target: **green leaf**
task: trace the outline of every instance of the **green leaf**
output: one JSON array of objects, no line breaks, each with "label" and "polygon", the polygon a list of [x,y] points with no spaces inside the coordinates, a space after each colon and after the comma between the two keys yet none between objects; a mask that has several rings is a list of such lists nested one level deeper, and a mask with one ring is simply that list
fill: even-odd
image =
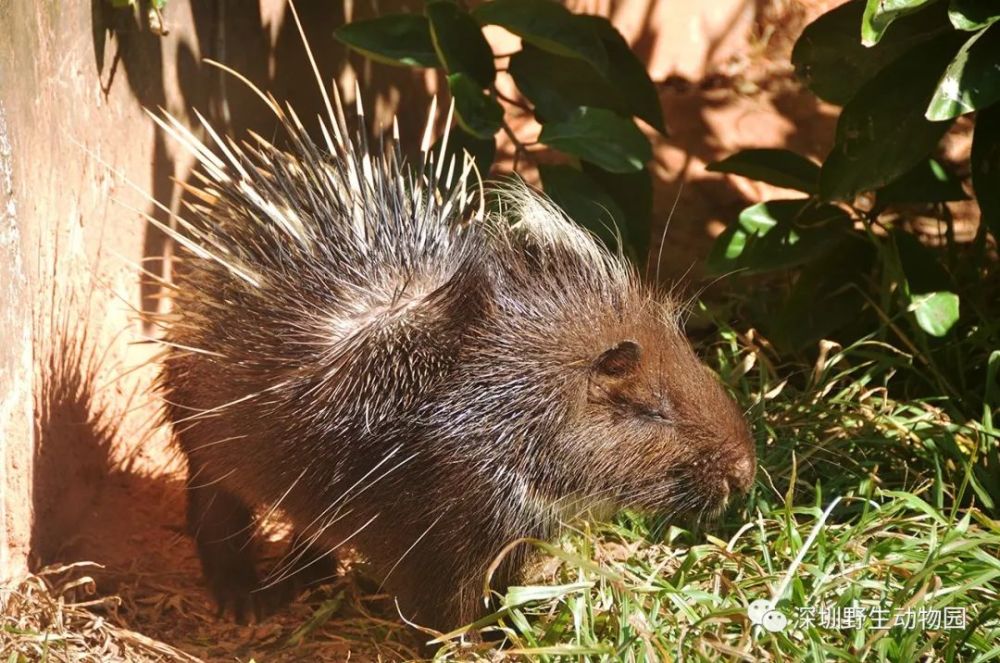
[{"label": "green leaf", "polygon": [[953,292],[943,291],[914,296],[909,308],[913,313],[920,328],[935,337],[944,337],[959,319],[959,296]]},{"label": "green leaf", "polygon": [[969,199],[962,186],[961,180],[934,159],[928,159],[877,191],[877,202],[882,205],[898,203],[936,203]]},{"label": "green leaf", "polygon": [[936,252],[926,246],[910,233],[902,231],[892,232],[892,239],[896,246],[902,271],[902,275],[905,279],[904,289],[906,297],[911,298],[917,295],[951,289],[952,285],[951,278],[941,263]]},{"label": "green leaf", "polygon": [[496,73],[492,50],[483,35],[479,24],[465,11],[449,0],[435,0],[427,4],[425,11],[428,18],[433,45],[437,53],[438,58],[449,74],[462,73],[473,79],[481,89],[488,88],[493,84]]},{"label": "green leaf", "polygon": [[950,0],[948,12],[949,20],[956,29],[968,31],[977,31],[1000,19],[1000,5],[994,0]]},{"label": "green leaf", "polygon": [[806,27],[795,44],[792,55],[792,62],[799,77],[816,95],[828,102],[843,105],[852,99],[860,87],[886,66],[916,45],[948,30],[945,4],[899,19],[893,27],[875,47],[865,48],[857,35],[865,7],[864,0],[857,0],[842,5],[824,14]]},{"label": "green leaf", "polygon": [[878,43],[889,26],[897,19],[925,8],[925,7],[937,0],[867,0],[861,27],[862,43],[866,46],[872,46]]},{"label": "green leaf", "polygon": [[821,168],[810,160],[796,153],[784,149],[754,148],[743,150],[724,159],[708,165],[705,169],[711,172],[729,173],[768,183],[777,186],[796,190],[811,194],[816,193]]},{"label": "green leaf", "polygon": [[484,93],[473,79],[464,74],[456,73],[448,76],[449,89],[455,101],[455,107],[459,124],[468,132],[480,138],[489,138],[495,135],[502,125],[503,117],[503,108],[494,98]]},{"label": "green leaf", "polygon": [[640,117],[663,134],[665,130],[657,92],[643,66],[635,57],[622,37],[606,20],[588,16],[578,16],[577,19],[600,19],[589,22],[601,36],[609,56],[609,73],[606,77],[586,61],[558,55],[528,44],[510,58],[509,71],[523,94],[534,104],[536,116],[541,122],[564,119],[578,107],[585,106],[608,109],[622,115]]},{"label": "green leaf", "polygon": [[303,640],[335,616],[340,609],[343,602],[344,590],[340,590],[333,598],[322,602],[305,623],[299,626],[287,639],[284,644],[289,647],[295,647],[301,645]]},{"label": "green leaf", "polygon": [[657,89],[651,79],[645,66],[636,56],[625,39],[609,20],[603,17],[587,15],[579,15],[577,20],[591,25],[603,43],[608,56],[608,78],[616,87],[626,102],[632,114],[640,118],[662,134],[667,133]]},{"label": "green leaf", "polygon": [[583,161],[582,169],[607,192],[623,211],[625,216],[623,231],[626,245],[632,247],[636,263],[641,266],[645,264],[649,252],[650,236],[650,226],[653,208],[653,195],[652,176],[647,168],[631,173],[612,173]]},{"label": "green leaf", "polygon": [[[474,160],[482,178],[488,175],[496,154],[496,142],[495,137],[481,138],[468,133],[459,126],[451,128],[445,152],[445,169],[449,167],[450,162],[454,157],[456,171],[460,173],[464,162],[464,154],[468,153]],[[440,153],[441,136],[431,149],[435,155]]]},{"label": "green leaf", "polygon": [[1000,238],[1000,105],[996,105],[977,113],[971,151],[971,161],[972,181],[981,214],[981,220],[992,233],[995,238]]},{"label": "green leaf", "polygon": [[961,33],[953,32],[936,38],[913,49],[885,68],[861,88],[858,93],[844,108],[838,121],[835,146],[821,168],[820,193],[824,200],[852,200],[858,193],[885,185],[903,174],[925,159],[950,126],[947,122],[929,123],[922,113],[934,91],[936,80],[959,47]]},{"label": "green leaf", "polygon": [[903,279],[901,290],[907,302],[908,308],[914,315],[918,326],[927,333],[937,337],[944,336],[959,318],[959,297],[949,290],[952,285],[951,278],[939,260],[937,253],[925,246],[909,232],[897,231],[891,235],[896,248]]},{"label": "green leaf", "polygon": [[612,197],[593,179],[587,174],[568,165],[547,165],[541,164],[539,170],[544,191],[569,217],[601,239],[611,250],[617,250],[626,215]]},{"label": "green leaf", "polygon": [[609,109],[623,115],[632,115],[623,95],[588,63],[580,59],[561,56],[527,44],[511,57],[508,70],[523,95],[534,105],[536,117],[543,123],[555,120],[564,120],[579,107],[584,106]]},{"label": "green leaf", "polygon": [[555,54],[583,59],[593,65],[599,72],[606,73],[608,69],[608,56],[601,41],[590,26],[578,21],[576,16],[562,5],[550,0],[493,0],[477,6],[471,13],[479,23],[500,25],[520,37],[525,41]]},{"label": "green leaf", "polygon": [[1000,27],[991,27],[978,32],[963,45],[942,76],[935,92],[927,107],[926,114],[927,119],[933,121],[947,120],[991,105],[1000,100]]},{"label": "green leaf", "polygon": [[850,229],[850,219],[842,209],[829,205],[815,206],[810,204],[810,199],[787,199],[759,203],[742,210],[737,221],[718,237],[707,259],[706,267],[710,273],[720,275],[739,270],[741,274],[748,275],[790,268],[808,263],[832,250]]},{"label": "green leaf", "polygon": [[610,172],[623,173],[641,170],[652,157],[652,150],[648,140],[632,121],[605,109],[582,107],[577,109],[564,120],[544,124],[539,136],[539,141],[553,148],[590,162]]},{"label": "green leaf", "polygon": [[413,14],[388,14],[376,18],[349,23],[335,30],[334,36],[348,46],[377,61],[395,65],[405,65],[417,67],[435,67],[440,64],[431,38],[428,19],[424,16]]},{"label": "green leaf", "polygon": [[514,606],[536,601],[543,601],[566,596],[567,594],[585,591],[594,586],[593,582],[582,581],[577,583],[549,586],[512,586],[508,588],[504,600],[504,606]]},{"label": "green leaf", "polygon": [[874,244],[853,233],[844,233],[841,240],[825,254],[805,264],[784,303],[765,327],[765,333],[782,349],[799,351],[814,345],[821,339],[828,338],[853,325],[859,325],[862,331],[857,335],[845,334],[849,339],[865,333],[872,321],[865,316],[867,302],[864,295],[864,283],[870,272],[875,256]]}]

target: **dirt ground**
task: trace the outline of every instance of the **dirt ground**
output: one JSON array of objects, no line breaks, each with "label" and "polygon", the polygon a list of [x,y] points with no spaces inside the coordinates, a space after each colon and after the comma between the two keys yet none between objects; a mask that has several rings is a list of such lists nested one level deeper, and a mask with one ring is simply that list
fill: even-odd
[{"label": "dirt ground", "polygon": [[[282,2],[264,2],[258,14],[227,2],[169,3],[165,17],[170,33],[162,37],[124,12],[112,12],[103,0],[95,0],[86,11],[23,1],[0,5],[0,28],[13,39],[0,49],[0,108],[11,128],[19,210],[36,340],[35,457],[33,565],[82,560],[97,562],[98,592],[122,597],[115,618],[131,629],[207,660],[396,660],[418,655],[421,635],[399,623],[388,599],[361,591],[355,571],[262,625],[238,626],[217,618],[201,582],[192,542],[184,533],[184,472],[156,418],[155,395],[149,391],[154,350],[141,339],[156,330],[144,328],[134,310],[161,307],[156,288],[140,284],[133,263],[162,274],[171,248],[163,235],[141,222],[143,214],[166,220],[181,200],[171,178],[185,179],[191,162],[155,131],[140,109],[164,106],[184,121],[195,121],[188,109],[200,108],[212,122],[237,134],[251,128],[267,136],[270,127],[249,92],[201,62],[204,56],[226,62],[301,110],[319,108],[319,98]],[[748,203],[783,192],[704,171],[705,165],[745,146],[785,146],[820,160],[831,146],[836,109],[819,103],[794,80],[787,57],[801,27],[833,2],[731,2],[734,18],[700,43],[700,59],[665,48],[654,27],[665,24],[657,3],[583,3],[583,7],[610,12],[654,71],[671,136],[656,139],[655,198],[657,240],[676,203],[663,251],[664,274],[679,276],[705,255],[714,236]],[[407,99],[420,99],[420,113],[400,112],[404,135],[418,136],[427,90],[438,82],[419,73],[370,65],[343,53],[328,37],[344,17],[301,4],[322,71],[334,72],[341,85],[356,75],[374,102],[375,116],[384,116]],[[166,212],[133,191],[125,177],[166,205]],[[305,623],[311,629],[297,646],[296,631]],[[113,208],[112,199],[127,201],[124,208]]]}]

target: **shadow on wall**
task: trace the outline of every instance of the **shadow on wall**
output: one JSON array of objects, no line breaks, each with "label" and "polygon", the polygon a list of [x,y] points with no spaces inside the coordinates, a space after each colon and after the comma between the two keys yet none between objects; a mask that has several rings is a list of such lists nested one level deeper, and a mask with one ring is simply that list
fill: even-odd
[{"label": "shadow on wall", "polygon": [[33,482],[34,520],[31,541],[32,563],[45,565],[59,559],[61,554],[73,541],[92,504],[97,500],[110,471],[110,458],[115,430],[95,398],[95,378],[101,361],[90,342],[86,310],[92,298],[88,295],[80,296],[72,284],[64,287],[53,273],[49,275],[51,303],[46,320],[43,306],[36,308],[34,324],[36,389],[35,394],[35,449]]},{"label": "shadow on wall", "polygon": [[[282,101],[288,101],[306,124],[325,108],[288,5],[282,0],[247,3],[236,0],[174,1],[167,4],[165,22],[171,33],[161,37],[150,25],[149,0],[140,0],[138,9],[114,9],[108,0],[92,0],[90,9],[94,64],[93,73],[106,97],[123,85],[140,105],[152,111],[163,107],[202,136],[192,109],[197,109],[221,133],[243,138],[250,129],[281,144],[275,120],[265,105],[241,82],[202,60],[207,58],[224,63]],[[86,328],[87,320],[100,320],[89,312],[91,296],[61,288],[53,266],[38,271],[51,286],[51,319],[36,313],[35,471],[32,478],[35,519],[30,542],[34,567],[75,556],[84,541],[121,536],[117,519],[97,514],[103,489],[117,476],[116,484],[137,486],[136,493],[149,492],[149,482],[160,482],[163,493],[179,493],[176,483],[136,474],[116,443],[116,424],[104,414],[95,379],[101,365],[103,348],[95,347],[98,331]],[[400,113],[401,130],[416,143],[423,124],[428,96],[423,75],[413,70],[375,65],[349,53],[332,38],[334,29],[345,22],[343,3],[298,2],[298,10],[324,80],[339,80],[349,67],[360,80],[369,108],[377,98],[384,109],[399,97],[417,101],[418,113]],[[145,124],[153,134],[150,181],[136,183],[167,209],[150,203],[143,212],[166,226],[185,201],[173,177],[189,178],[191,173],[180,173],[167,137],[149,121]],[[158,278],[170,277],[169,260],[176,249],[162,231],[147,223],[144,230],[142,259],[144,269]],[[161,285],[136,274],[142,313],[153,313],[160,307]],[[382,11],[421,10],[421,1],[385,3]],[[155,394],[134,394],[133,402],[157,398]],[[160,332],[146,323],[145,333],[154,336]],[[121,503],[119,509],[131,510],[139,505]],[[99,227],[103,219],[86,220]]]}]

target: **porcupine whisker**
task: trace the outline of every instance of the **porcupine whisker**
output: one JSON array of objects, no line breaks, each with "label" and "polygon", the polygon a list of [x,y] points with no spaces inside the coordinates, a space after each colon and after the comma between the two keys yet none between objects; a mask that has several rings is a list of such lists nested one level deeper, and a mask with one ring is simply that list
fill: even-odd
[{"label": "porcupine whisker", "polygon": [[145,411],[149,409],[150,405],[162,403],[162,399],[150,397],[150,399],[137,402],[129,402],[129,406],[118,413],[121,417],[127,416],[139,411]]},{"label": "porcupine whisker", "polygon": [[[260,517],[253,517],[248,524],[234,531],[222,538],[217,540],[217,542],[227,541],[235,538],[248,532],[252,532],[252,536],[246,537],[239,549],[244,550],[253,542],[254,536],[258,535],[263,524],[273,513],[277,508],[276,504],[267,513]],[[201,487],[203,486],[188,486],[188,489]],[[215,495],[212,496],[211,502],[215,501]],[[205,468],[201,468],[199,472]]]},{"label": "porcupine whisker", "polygon": [[660,272],[662,261],[663,250],[667,233],[684,188],[684,180],[679,183],[677,194],[673,202],[666,221],[664,225],[664,229],[660,239],[660,244],[658,248],[655,272],[654,279],[654,283],[660,283]]},{"label": "porcupine whisker", "polygon": [[377,591],[381,592],[386,582],[399,565],[417,546],[448,512],[447,506],[414,541],[403,553],[384,575]]},{"label": "porcupine whisker", "polygon": [[185,481],[184,488],[188,490],[193,481],[201,475],[205,471],[205,467],[201,466],[192,472],[189,472],[189,474]]},{"label": "porcupine whisker", "polygon": [[[308,542],[309,546],[317,541],[326,530],[341,519],[340,511],[348,500],[355,499],[386,477],[416,457],[417,453],[413,453],[394,465],[356,491],[353,490],[377,468],[372,468],[364,477],[341,493],[339,497],[331,501],[321,513],[311,522],[305,526],[307,530],[332,511],[334,511],[322,526],[318,527]],[[402,445],[396,448],[401,449]]]},{"label": "porcupine whisker", "polygon": [[190,406],[166,400],[164,402],[175,407],[196,412],[195,414],[189,416],[174,420],[173,423],[178,424],[208,417],[236,404],[242,403],[257,397],[264,392],[255,392],[207,409]]},{"label": "porcupine whisker", "polygon": [[268,574],[268,579],[277,574],[284,573],[291,568],[307,553],[314,548],[323,536],[329,529],[355,512],[354,508],[344,504],[326,518],[307,535],[303,534],[292,545],[289,550]]},{"label": "porcupine whisker", "polygon": [[693,260],[682,274],[674,282],[667,291],[667,296],[675,305],[677,310],[674,314],[675,317],[680,317],[677,311],[684,311],[686,306],[683,299],[678,298],[677,293],[685,287],[686,280],[697,263]]},{"label": "porcupine whisker", "polygon": [[[307,530],[312,527],[340,503],[343,503],[353,490],[360,485],[403,448],[403,445],[397,445],[376,464],[361,477],[341,493],[339,497],[331,501],[310,523],[306,524],[303,529]],[[364,488],[366,489],[402,464],[402,463],[392,467],[389,471],[375,479],[376,480],[369,484]],[[404,463],[414,457],[416,453],[403,461]]]},{"label": "porcupine whisker", "polygon": [[725,273],[716,277],[708,283],[703,285],[680,306],[680,310],[685,312],[684,317],[684,325],[687,322],[693,309],[694,302],[696,302],[707,289],[713,286],[717,283],[731,276],[747,269],[748,268],[738,268]]},{"label": "porcupine whisker", "polygon": [[593,502],[597,501],[606,495],[611,494],[615,496],[616,500],[626,503],[633,501],[641,501],[650,494],[654,490],[660,490],[667,494],[673,494],[671,489],[676,485],[680,484],[680,478],[666,480],[661,486],[633,488],[630,490],[623,490],[624,483],[607,487],[590,495],[585,496],[580,500],[573,504],[574,507],[585,502],[591,502],[581,508],[585,511],[590,508]]},{"label": "porcupine whisker", "polygon": [[288,578],[308,568],[322,560],[326,556],[330,555],[354,538],[358,534],[369,526],[380,514],[376,513],[366,522],[324,553],[312,560],[302,567],[296,569],[291,573],[284,574],[280,577],[260,587],[256,591],[262,591],[282,582]]},{"label": "porcupine whisker", "polygon": [[728,505],[728,498],[727,500],[714,504],[706,503],[704,504],[696,517],[696,521],[701,527],[707,522],[717,519],[725,510]]},{"label": "porcupine whisker", "polygon": [[140,336],[141,342],[147,342],[165,346],[191,353],[195,353],[207,356],[212,356],[224,359],[227,358],[223,354],[204,349],[172,342],[162,338],[144,336]]},{"label": "porcupine whisker", "polygon": [[220,476],[213,479],[206,483],[193,485],[189,483],[187,487],[188,490],[209,487],[217,484],[223,481],[237,471],[237,468],[232,468],[231,470]]},{"label": "porcupine whisker", "polygon": [[198,429],[199,425],[204,423],[204,420],[198,420],[196,421],[190,421],[184,426],[179,428],[175,428],[176,434],[183,434]]},{"label": "porcupine whisker", "polygon": [[[202,527],[204,523],[204,513],[203,516],[197,523],[194,533],[193,533],[195,537],[198,537],[202,531]],[[218,494],[213,494],[208,502],[208,508],[211,508],[214,504]]]},{"label": "porcupine whisker", "polygon": [[[248,524],[228,534],[224,537],[214,542],[220,542],[229,541],[247,533],[251,533],[251,535],[244,538],[243,544],[239,546],[239,550],[245,550],[254,542],[254,538],[259,535],[264,522],[270,516],[274,509],[272,508],[265,516],[259,517],[253,517]],[[216,496],[213,495],[210,502],[214,502]],[[202,486],[189,486],[188,488],[194,488]]]},{"label": "porcupine whisker", "polygon": [[289,569],[295,568],[298,563],[317,543],[325,531],[353,513],[353,509],[347,509],[344,513],[339,511],[335,514],[309,535],[298,534],[287,551],[273,566],[265,577],[264,582],[270,582],[275,576],[294,575],[297,571],[289,573]]},{"label": "porcupine whisker", "polygon": [[194,447],[190,450],[193,452],[199,451],[210,447],[241,439],[246,439],[247,435],[237,435],[233,436],[230,436]]},{"label": "porcupine whisker", "polygon": [[677,486],[683,485],[683,477],[677,477],[662,485],[652,486],[646,486],[624,491],[615,496],[624,503],[654,501],[660,502],[668,499],[675,502],[679,500],[686,500],[687,498],[684,492],[679,492],[673,489]]},{"label": "porcupine whisker", "polygon": [[[578,517],[589,510],[606,495],[614,495],[617,501],[625,503],[632,500],[637,500],[643,498],[645,489],[623,490],[624,483],[604,487],[594,491],[575,496],[566,495],[553,501],[549,506],[550,511],[562,513],[574,513],[574,517]],[[678,478],[664,483],[665,492],[669,493],[670,489],[682,480]]]},{"label": "porcupine whisker", "polygon": [[[352,494],[351,491],[357,486],[360,481],[351,486],[329,505],[324,510],[323,515],[335,507],[339,508],[346,503],[348,499],[355,499],[387,476],[406,464],[419,454],[416,452],[408,456],[389,468],[384,472],[370,481]],[[362,479],[367,478],[367,474]]]},{"label": "porcupine whisker", "polygon": [[305,475],[310,468],[306,467],[302,471],[290,484],[288,488],[284,492],[269,508],[267,512],[261,517],[262,522],[271,518],[283,502]]},{"label": "porcupine whisker", "polygon": [[550,508],[571,509],[579,504],[583,502],[593,502],[598,500],[608,494],[614,493],[621,488],[621,484],[605,486],[596,490],[579,494],[567,494],[557,498],[550,503]]}]

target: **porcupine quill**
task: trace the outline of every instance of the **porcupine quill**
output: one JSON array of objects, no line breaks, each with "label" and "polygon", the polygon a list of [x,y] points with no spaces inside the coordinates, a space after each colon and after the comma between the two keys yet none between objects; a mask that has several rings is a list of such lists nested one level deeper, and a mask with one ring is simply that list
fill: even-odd
[{"label": "porcupine quill", "polygon": [[[221,135],[199,114],[205,142],[163,111],[153,119],[198,159],[197,182],[183,185],[192,199],[176,229],[149,219],[186,251],[172,283],[160,379],[164,413],[189,464],[188,518],[209,587],[221,607],[242,620],[252,608],[259,616],[291,597],[296,584],[333,574],[332,554],[344,544],[356,548],[396,599],[404,617],[440,630],[472,621],[481,613],[484,578],[498,591],[517,579],[529,552],[523,545],[496,559],[512,540],[553,537],[566,519],[600,515],[624,507],[669,514],[712,515],[753,481],[756,454],[743,415],[710,371],[699,362],[680,328],[677,304],[655,287],[643,283],[629,264],[567,218],[551,201],[522,183],[484,185],[471,158],[446,159],[452,105],[437,154],[430,149],[437,106],[432,101],[417,168],[410,168],[401,153],[397,124],[377,152],[369,146],[358,89],[359,131],[350,134],[337,88],[330,99],[299,26],[326,108],[317,144],[293,111],[220,64],[255,91],[285,131],[281,149],[254,133],[243,143]],[[255,514],[280,509],[296,530],[289,552],[269,573],[258,573],[254,547]]]}]

